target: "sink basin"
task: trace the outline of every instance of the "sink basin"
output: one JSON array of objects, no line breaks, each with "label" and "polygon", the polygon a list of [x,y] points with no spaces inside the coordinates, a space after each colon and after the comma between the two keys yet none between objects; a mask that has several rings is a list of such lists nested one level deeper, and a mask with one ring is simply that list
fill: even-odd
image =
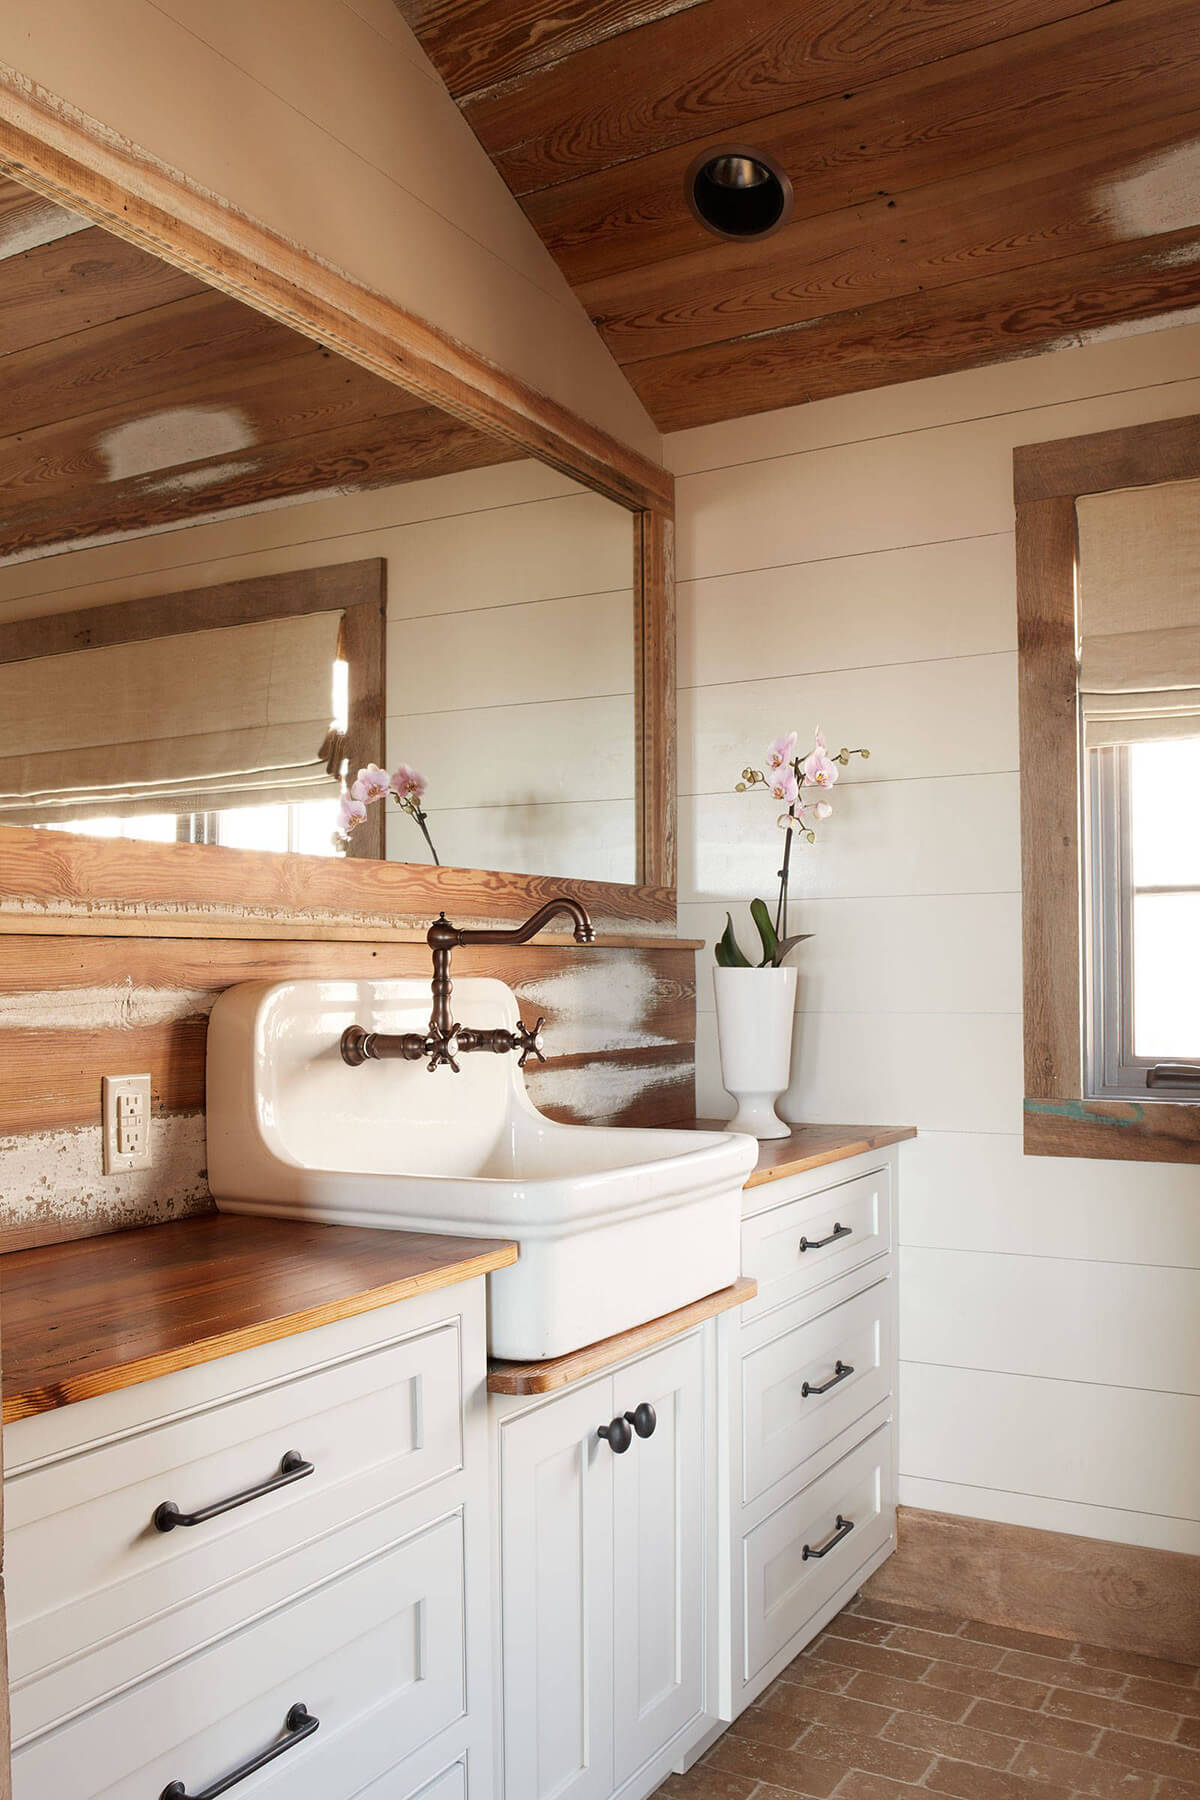
[{"label": "sink basin", "polygon": [[[428,981],[323,980],[244,984],[227,990],[214,1005],[208,1040],[207,1111],[209,1182],[221,1210],[353,1225],[517,1239],[518,1263],[489,1276],[489,1350],[496,1357],[524,1360],[552,1358],[648,1320],[731,1283],[738,1274],[742,1187],[758,1156],[755,1140],[738,1134],[560,1124],[533,1106],[514,1056],[479,1052],[461,1058],[461,1073],[394,1060],[348,1067],[340,1057],[340,1034],[352,1022],[387,1034],[426,1029],[431,1004]],[[455,1016],[475,1028],[514,1027],[519,1017],[515,996],[498,980],[467,978],[454,982]]]}]

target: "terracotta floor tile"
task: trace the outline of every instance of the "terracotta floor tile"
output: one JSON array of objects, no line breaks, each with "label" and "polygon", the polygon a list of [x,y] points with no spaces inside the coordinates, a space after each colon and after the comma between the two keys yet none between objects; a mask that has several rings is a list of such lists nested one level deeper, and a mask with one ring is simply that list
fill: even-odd
[{"label": "terracotta floor tile", "polygon": [[758,1783],[756,1777],[737,1775],[714,1768],[705,1761],[701,1761],[685,1775],[671,1774],[656,1792],[666,1800],[748,1800]]},{"label": "terracotta floor tile", "polygon": [[1019,1739],[964,1725],[911,1714],[897,1713],[882,1734],[887,1738],[946,1757],[1002,1770],[1010,1765],[1020,1744]]},{"label": "terracotta floor tile", "polygon": [[858,1671],[853,1677],[848,1691],[850,1695],[886,1707],[957,1721],[963,1717],[971,1702],[971,1694],[953,1692],[948,1687],[928,1685],[868,1671]]},{"label": "terracotta floor tile", "polygon": [[1073,1641],[1003,1626],[969,1620],[964,1627],[962,1635],[969,1639],[1016,1650],[1022,1650],[1064,1660],[1070,1657],[1074,1646]]},{"label": "terracotta floor tile", "polygon": [[916,1627],[898,1625],[894,1629],[888,1643],[889,1649],[902,1650],[931,1659],[955,1661],[979,1668],[993,1668],[1000,1664],[1001,1657],[1010,1653],[993,1646],[973,1642],[961,1637],[938,1634]]},{"label": "terracotta floor tile", "polygon": [[1177,1735],[1177,1741],[1200,1749],[1200,1719],[1192,1718],[1184,1718],[1179,1725]]},{"label": "terracotta floor tile", "polygon": [[892,1622],[875,1620],[845,1611],[835,1617],[825,1629],[826,1633],[841,1638],[853,1639],[874,1644],[884,1643],[888,1639],[893,1628]]},{"label": "terracotta floor tile", "polygon": [[1075,1720],[1140,1736],[1167,1740],[1175,1737],[1179,1721],[1178,1714],[1132,1704],[1124,1699],[1057,1688],[1046,1703],[1045,1712],[1065,1720]]},{"label": "terracotta floor tile", "polygon": [[1200,1800],[1200,1786],[1187,1782],[1180,1782],[1168,1777],[1162,1780],[1156,1792],[1155,1800]]},{"label": "terracotta floor tile", "polygon": [[798,1657],[782,1671],[777,1680],[831,1692],[843,1691],[853,1680],[856,1672],[854,1667],[841,1664],[826,1663],[807,1653]]},{"label": "terracotta floor tile", "polygon": [[1066,1687],[1116,1696],[1125,1686],[1126,1677],[1119,1672],[1073,1662],[1064,1662],[1021,1651],[1004,1652],[1000,1666],[1000,1672],[1042,1681],[1052,1686]]},{"label": "terracotta floor tile", "polygon": [[736,1722],[736,1729],[741,1736],[749,1738],[760,1744],[770,1745],[785,1751],[795,1747],[799,1739],[808,1729],[809,1721],[780,1713],[771,1713],[757,1706],[751,1706],[742,1713]]},{"label": "terracotta floor tile", "polygon": [[934,1794],[954,1796],[956,1800],[1069,1800],[1070,1788],[1032,1777],[983,1768],[977,1765],[939,1758],[925,1780],[925,1788]]},{"label": "terracotta floor tile", "polygon": [[1114,1731],[1105,1730],[1095,1751],[1097,1758],[1200,1784],[1200,1751],[1187,1745],[1169,1743]]},{"label": "terracotta floor tile", "polygon": [[792,1721],[793,1737],[808,1723],[817,1722],[840,1726],[869,1735],[877,1735],[895,1710],[891,1705],[870,1703],[865,1698],[846,1694],[832,1695],[786,1683],[778,1683],[749,1711],[759,1713],[767,1718]]},{"label": "terracotta floor tile", "polygon": [[1053,1690],[1045,1682],[1036,1682],[990,1670],[979,1670],[963,1665],[935,1661],[921,1683],[942,1690],[951,1690],[961,1695],[987,1699],[1029,1710],[1039,1710]]},{"label": "terracotta floor tile", "polygon": [[752,1776],[763,1782],[821,1800],[827,1800],[848,1770],[848,1763],[820,1759],[810,1755],[760,1744],[739,1735],[735,1727],[727,1732],[708,1753],[704,1766],[739,1776]]},{"label": "terracotta floor tile", "polygon": [[894,1623],[908,1624],[953,1636],[958,1633],[967,1621],[946,1612],[918,1607],[902,1603],[872,1599],[869,1594],[864,1594],[847,1609],[858,1615]]},{"label": "terracotta floor tile", "polygon": [[[896,1648],[871,1645],[823,1636],[814,1647],[816,1655],[823,1660],[897,1676],[904,1679],[919,1680],[930,1666],[930,1659]],[[938,1642],[956,1642],[949,1638]]]},{"label": "terracotta floor tile", "polygon": [[972,1708],[965,1721],[970,1726],[1022,1740],[1048,1744],[1085,1754],[1094,1748],[1099,1729],[1096,1724],[1017,1708],[982,1699]]},{"label": "terracotta floor tile", "polygon": [[1200,1689],[1192,1689],[1167,1682],[1134,1677],[1130,1679],[1121,1696],[1130,1703],[1180,1714],[1185,1717],[1200,1718]]},{"label": "terracotta floor tile", "polygon": [[845,1777],[835,1792],[835,1800],[919,1800],[926,1790],[908,1783],[898,1782],[886,1777],[854,1769]]},{"label": "terracotta floor tile", "polygon": [[877,1736],[821,1724],[813,1724],[803,1742],[803,1753],[839,1764],[844,1772],[854,1769],[885,1775],[895,1780],[918,1782],[933,1759],[928,1752]]},{"label": "terracotta floor tile", "polygon": [[1150,1771],[1136,1771],[1125,1766],[1045,1745],[1025,1744],[1019,1749],[1012,1773],[1029,1775],[1070,1790],[1091,1800],[1154,1800],[1156,1777]]}]

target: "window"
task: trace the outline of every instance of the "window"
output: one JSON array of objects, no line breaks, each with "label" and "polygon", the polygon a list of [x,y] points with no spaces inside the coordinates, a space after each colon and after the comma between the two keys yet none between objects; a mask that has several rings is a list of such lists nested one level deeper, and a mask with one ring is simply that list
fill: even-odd
[{"label": "window", "polygon": [[346,852],[335,843],[338,805],[337,797],[282,804],[242,807],[210,812],[176,814],[144,814],[127,817],[103,816],[53,822],[50,828],[94,836],[160,842],[206,843],[260,851],[293,852],[316,856],[341,856]]},{"label": "window", "polygon": [[1195,1095],[1200,1087],[1200,831],[1196,826],[1196,796],[1200,791],[1200,736],[1111,746],[1088,750],[1089,949],[1088,968],[1089,1093],[1107,1098]]}]

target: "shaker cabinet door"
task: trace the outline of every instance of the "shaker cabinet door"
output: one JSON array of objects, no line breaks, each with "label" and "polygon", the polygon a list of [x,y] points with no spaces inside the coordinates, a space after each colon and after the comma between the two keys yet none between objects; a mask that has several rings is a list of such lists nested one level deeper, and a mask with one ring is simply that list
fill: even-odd
[{"label": "shaker cabinet door", "polygon": [[[628,1452],[611,1460],[614,1495],[614,1736],[615,1786],[619,1786],[703,1710],[705,1607],[704,1555],[705,1461],[703,1450],[705,1373],[703,1336],[694,1332],[619,1372],[613,1378],[615,1413],[634,1416],[635,1432]],[[653,1408],[653,1431],[647,1438],[636,1433],[640,1407]],[[643,1430],[650,1423],[650,1413],[640,1413]]]},{"label": "shaker cabinet door", "polygon": [[596,1429],[613,1418],[612,1382],[597,1382],[504,1424],[501,1431],[501,1562],[505,1800],[606,1800],[613,1788],[612,1691],[613,1666],[612,1537],[613,1453]]}]

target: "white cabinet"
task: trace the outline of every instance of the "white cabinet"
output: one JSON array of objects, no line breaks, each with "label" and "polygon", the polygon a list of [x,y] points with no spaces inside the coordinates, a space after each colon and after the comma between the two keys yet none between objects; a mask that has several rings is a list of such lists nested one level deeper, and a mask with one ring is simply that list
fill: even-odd
[{"label": "white cabinet", "polygon": [[757,1297],[742,1308],[730,1339],[729,1406],[733,1461],[728,1600],[729,1631],[724,1645],[721,1716],[735,1718],[846,1602],[895,1546],[896,1271],[893,1245],[897,1155],[894,1148],[754,1187],[745,1195],[742,1268],[760,1282]]},{"label": "white cabinet", "polygon": [[[16,1423],[5,1430],[14,1800],[152,1800],[173,1782],[196,1794],[274,1749],[278,1755],[246,1780],[246,1794],[344,1800],[364,1793],[402,1800],[424,1787],[439,1800],[487,1798],[492,1774],[484,1282],[481,1278]],[[164,1501],[204,1518],[163,1531],[154,1522]],[[305,1470],[293,1481],[272,1481],[290,1450],[300,1451]]]},{"label": "white cabinet", "polygon": [[723,1321],[713,1320],[651,1353],[536,1402],[493,1399],[498,1492],[503,1718],[502,1768],[505,1800],[603,1800],[621,1792],[647,1794],[713,1722],[705,1700],[717,1583],[715,1521],[717,1434],[715,1375],[716,1344]]}]

